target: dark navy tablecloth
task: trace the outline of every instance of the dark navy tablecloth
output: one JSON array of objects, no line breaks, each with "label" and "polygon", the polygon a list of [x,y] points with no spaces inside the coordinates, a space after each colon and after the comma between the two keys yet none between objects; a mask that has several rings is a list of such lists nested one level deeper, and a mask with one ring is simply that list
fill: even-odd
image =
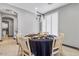
[{"label": "dark navy tablecloth", "polygon": [[30,45],[31,51],[35,56],[50,56],[52,53],[52,44],[53,40],[45,39],[38,39],[40,40],[36,39],[31,40],[29,41]]}]

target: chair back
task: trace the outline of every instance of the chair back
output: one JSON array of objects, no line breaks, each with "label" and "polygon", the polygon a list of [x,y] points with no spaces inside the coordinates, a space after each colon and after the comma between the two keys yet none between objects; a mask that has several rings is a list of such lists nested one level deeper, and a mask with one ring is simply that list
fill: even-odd
[{"label": "chair back", "polygon": [[31,40],[31,38],[30,37],[26,37],[27,46],[29,51],[29,55],[32,55],[30,45],[29,40]]},{"label": "chair back", "polygon": [[17,34],[16,34],[16,40],[17,44],[19,44],[19,40],[21,37],[21,35]]},{"label": "chair back", "polygon": [[63,45],[64,37],[64,33],[60,33],[59,36],[59,47],[60,55],[64,55],[63,50],[62,43]]},{"label": "chair back", "polygon": [[52,45],[52,55],[54,56],[58,56],[59,54],[59,47],[58,44],[59,46],[57,39],[58,41],[58,37],[54,37]]},{"label": "chair back", "polygon": [[62,45],[64,40],[64,33],[59,33],[59,38],[61,46]]},{"label": "chair back", "polygon": [[[58,53],[58,55],[63,55],[63,50],[62,46],[64,38],[64,33],[60,33],[59,36],[55,37],[53,41],[53,46],[52,44],[53,48],[53,54],[54,54]],[[58,50],[59,51],[54,51],[54,50]],[[54,53],[54,52],[55,52],[56,53]]]},{"label": "chair back", "polygon": [[[28,38],[20,36],[22,37],[18,38],[18,42],[20,47],[21,47],[21,52],[25,53],[23,54],[31,55],[31,52],[29,47],[31,47],[29,45]],[[26,43],[27,43],[27,44],[26,45]]]},{"label": "chair back", "polygon": [[62,46],[64,39],[64,33],[59,33],[59,36],[58,36],[54,38],[56,40],[56,44],[55,42],[54,46],[58,46],[61,45]]}]

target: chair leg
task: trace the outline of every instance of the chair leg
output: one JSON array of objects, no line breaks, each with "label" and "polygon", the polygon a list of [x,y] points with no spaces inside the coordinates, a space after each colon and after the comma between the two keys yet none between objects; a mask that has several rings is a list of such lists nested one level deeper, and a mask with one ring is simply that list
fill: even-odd
[{"label": "chair leg", "polygon": [[60,55],[63,56],[64,55],[63,48],[64,47],[60,47]]},{"label": "chair leg", "polygon": [[22,55],[21,48],[19,45],[18,55],[21,56]]}]

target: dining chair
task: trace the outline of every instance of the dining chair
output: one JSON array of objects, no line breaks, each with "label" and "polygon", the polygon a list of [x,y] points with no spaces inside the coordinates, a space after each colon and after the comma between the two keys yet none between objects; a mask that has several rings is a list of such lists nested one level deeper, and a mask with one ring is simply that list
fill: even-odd
[{"label": "dining chair", "polygon": [[16,43],[19,44],[19,39],[22,38],[22,35],[17,33],[16,36],[15,40],[16,38]]},{"label": "dining chair", "polygon": [[[63,50],[62,44],[63,44],[64,37],[64,33],[59,33],[59,36],[55,37],[53,45],[54,48],[52,49],[56,52],[55,53],[53,54],[58,53],[58,55],[62,55],[60,56],[64,55]],[[57,50],[58,51],[56,51],[56,50]]]},{"label": "dining chair", "polygon": [[[29,42],[28,38],[29,39],[30,38],[24,37],[25,38],[21,37],[23,38],[19,38],[19,43],[18,41],[19,45],[19,48],[18,55],[25,56],[30,56],[31,54]],[[26,43],[27,43],[27,44],[26,45]]]},{"label": "dining chair", "polygon": [[52,47],[52,55],[55,56],[59,56],[60,55],[59,51],[59,47],[58,44],[59,46],[58,41],[58,37],[54,37]]},{"label": "dining chair", "polygon": [[63,48],[62,43],[63,45],[64,37],[64,33],[59,33],[59,47],[60,55],[64,55]]}]

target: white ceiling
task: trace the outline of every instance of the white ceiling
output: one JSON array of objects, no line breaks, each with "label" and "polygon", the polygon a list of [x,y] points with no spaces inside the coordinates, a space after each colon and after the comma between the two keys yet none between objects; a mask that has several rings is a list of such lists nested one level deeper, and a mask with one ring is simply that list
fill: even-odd
[{"label": "white ceiling", "polygon": [[9,3],[9,4],[23,9],[29,11],[33,13],[35,13],[35,8],[37,8],[37,10],[41,13],[45,13],[51,10],[55,9],[64,5],[69,4],[67,3],[54,3],[50,4],[46,3]]}]

